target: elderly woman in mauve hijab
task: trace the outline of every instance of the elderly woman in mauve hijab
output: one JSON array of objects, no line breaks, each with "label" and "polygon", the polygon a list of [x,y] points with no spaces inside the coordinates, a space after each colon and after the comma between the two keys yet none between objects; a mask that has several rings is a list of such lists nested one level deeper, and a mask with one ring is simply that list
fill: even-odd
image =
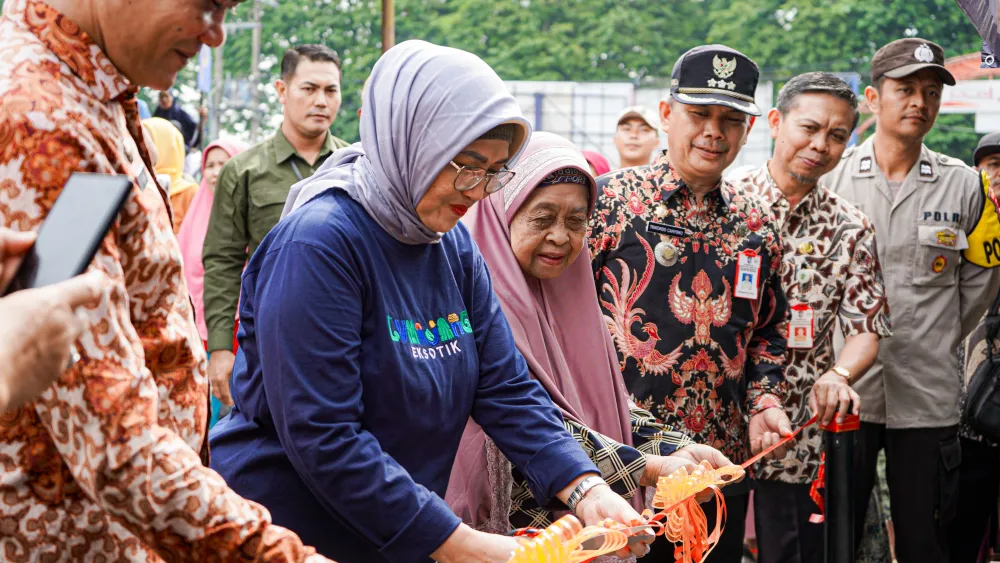
[{"label": "elderly woman in mauve hijab", "polygon": [[492,287],[486,264],[460,219],[478,201],[499,189],[515,175],[508,169],[530,134],[530,127],[498,76],[474,54],[409,40],[387,51],[375,66],[362,100],[361,143],[335,152],[313,178],[292,187],[284,217],[255,252],[243,275],[239,348],[231,381],[235,407],[212,431],[213,465],[236,492],[269,508],[275,522],[293,530],[323,554],[342,563],[506,562],[517,544],[512,538],[479,532],[462,523],[443,499],[459,441],[470,416],[487,432],[502,453],[525,476],[531,493],[541,506],[573,510],[584,522],[595,523],[607,518],[626,524],[640,521],[639,513],[600,479],[600,472],[563,425],[562,415],[540,384],[531,378]]},{"label": "elderly woman in mauve hijab", "polygon": [[[643,498],[639,486],[654,486],[658,477],[706,459],[716,467],[731,463],[713,447],[695,444],[687,437],[658,425],[652,415],[632,405],[625,390],[611,336],[600,311],[585,242],[588,220],[597,199],[595,183],[583,154],[569,141],[554,134],[538,132],[534,134],[513,169],[516,175],[501,191],[487,197],[463,219],[491,271],[495,291],[512,330],[515,344],[528,363],[528,370],[562,411],[565,426],[589,454],[612,489],[641,509]],[[476,424],[470,423],[463,437],[446,498],[463,521],[476,528],[498,533],[513,527],[545,527],[559,515],[534,501],[526,476],[509,462]]]}]

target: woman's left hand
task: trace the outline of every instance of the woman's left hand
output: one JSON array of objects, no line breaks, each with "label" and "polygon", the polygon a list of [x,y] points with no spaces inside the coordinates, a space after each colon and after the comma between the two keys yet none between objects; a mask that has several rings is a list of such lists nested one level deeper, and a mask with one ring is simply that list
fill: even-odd
[{"label": "woman's left hand", "polygon": [[[709,463],[713,469],[734,465],[732,461],[716,449],[703,444],[691,444],[677,450],[669,456],[659,459],[664,461],[675,460],[674,464],[661,464],[660,467],[671,467],[678,464],[676,462],[682,462],[699,465],[704,461]],[[713,498],[713,493],[711,489],[706,489],[697,495],[696,499],[700,503],[707,502]],[[734,479],[732,483],[738,482],[743,479],[742,475],[739,479]],[[655,486],[655,482],[647,485],[645,486]],[[659,475],[665,476],[674,471],[670,471],[666,474]],[[689,472],[694,468],[689,465]]]},{"label": "woman's left hand", "polygon": [[701,444],[692,444],[678,449],[669,457],[677,457],[691,461],[696,464],[706,461],[710,463],[713,469],[734,465],[734,463],[718,450],[707,445]]},{"label": "woman's left hand", "polygon": [[[605,520],[609,519],[620,524],[631,527],[643,525],[645,521],[635,509],[625,500],[617,494],[607,485],[598,485],[589,491],[583,499],[576,505],[576,514],[585,525],[598,525]],[[656,538],[650,534],[648,540],[637,543],[629,547],[624,548],[614,555],[623,558],[633,555],[640,558],[649,552],[649,545]]]}]

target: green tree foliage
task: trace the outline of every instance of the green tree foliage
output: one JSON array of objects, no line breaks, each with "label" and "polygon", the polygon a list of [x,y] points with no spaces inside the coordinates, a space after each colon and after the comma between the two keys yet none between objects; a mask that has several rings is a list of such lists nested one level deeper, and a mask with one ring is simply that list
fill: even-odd
[{"label": "green tree foliage", "polygon": [[[711,3],[698,1],[666,2],[651,0],[503,0],[495,3],[482,0],[401,0],[396,3],[396,40],[421,39],[474,52],[492,65],[503,78],[511,80],[541,80],[638,81],[648,77],[668,75],[675,59],[685,50],[701,42],[709,27],[707,17]],[[281,52],[292,44],[321,41],[338,51],[345,63],[343,82],[344,100],[334,131],[345,139],[357,139],[357,112],[362,84],[381,52],[380,21],[380,1],[347,0],[337,3],[320,0],[313,2],[286,2],[264,11],[263,70],[270,72],[269,82],[276,78]],[[243,69],[243,74],[249,74],[250,32],[233,33],[225,48],[226,69]],[[235,21],[246,21],[251,13],[246,5],[235,12]],[[234,122],[245,121],[250,116],[241,114]]]},{"label": "green tree foliage", "polygon": [[871,58],[879,47],[895,39],[917,36],[931,40],[941,45],[949,56],[980,50],[980,40],[975,30],[953,0],[917,0],[904,2],[879,0],[733,0],[726,11],[726,16],[714,19],[707,40],[725,43],[744,52],[759,62],[765,72],[780,79],[804,72],[818,70],[860,72],[865,79],[870,71]]},{"label": "green tree foliage", "polygon": [[[678,56],[687,49],[703,43],[723,43],[743,51],[758,62],[766,78],[779,85],[795,74],[813,70],[858,72],[866,84],[872,55],[882,45],[899,37],[920,36],[941,44],[949,56],[979,50],[979,36],[953,0],[636,0],[396,0],[396,40],[422,39],[471,51],[484,58],[505,80],[664,81]],[[381,52],[381,2],[377,0],[284,0],[263,9],[262,75],[265,86],[276,80],[281,53],[292,44],[323,42],[338,51],[344,61],[343,104],[333,131],[347,140],[357,140],[357,113],[363,83]],[[940,150],[948,149],[958,156],[975,140],[966,119],[944,116],[939,123],[949,129],[936,130],[927,140]],[[225,47],[226,73],[236,77],[250,75],[250,31],[232,33]],[[249,110],[228,112],[223,121],[230,128],[243,128],[251,115]],[[270,89],[266,87],[261,112],[277,116],[281,111]],[[249,1],[237,9],[229,21],[246,21],[250,16]],[[194,73],[189,70],[181,79],[193,83]]]},{"label": "green tree foliage", "polygon": [[925,143],[930,149],[964,160],[968,165],[973,165],[972,156],[981,135],[975,133],[974,114],[949,114],[939,116],[934,127],[925,139]]}]

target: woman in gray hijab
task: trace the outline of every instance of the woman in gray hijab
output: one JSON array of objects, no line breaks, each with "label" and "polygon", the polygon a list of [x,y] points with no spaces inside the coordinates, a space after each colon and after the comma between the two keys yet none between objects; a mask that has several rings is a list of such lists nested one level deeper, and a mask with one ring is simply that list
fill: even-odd
[{"label": "woman in gray hijab", "polygon": [[410,40],[391,49],[376,63],[363,97],[361,143],[335,152],[314,177],[292,188],[283,219],[255,252],[243,276],[238,353],[231,382],[235,408],[212,430],[213,465],[237,492],[268,507],[276,524],[290,528],[326,556],[343,563],[440,561],[505,563],[516,545],[512,538],[475,531],[462,523],[442,500],[465,423],[471,415],[526,478],[540,505],[574,512],[587,524],[610,518],[626,524],[638,523],[640,515],[604,483],[597,468],[563,427],[560,411],[529,373],[492,288],[485,262],[465,227],[457,223],[473,204],[499,189],[514,175],[508,168],[531,133],[529,124],[497,75],[474,54]]}]

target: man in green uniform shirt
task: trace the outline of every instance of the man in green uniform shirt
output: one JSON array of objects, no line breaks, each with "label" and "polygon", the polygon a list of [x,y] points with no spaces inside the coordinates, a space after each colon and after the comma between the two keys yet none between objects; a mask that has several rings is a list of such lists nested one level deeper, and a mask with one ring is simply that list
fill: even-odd
[{"label": "man in green uniform shirt", "polygon": [[208,330],[209,372],[213,393],[225,405],[230,405],[229,380],[234,361],[233,338],[242,271],[246,262],[278,220],[291,186],[297,182],[312,175],[329,154],[348,144],[328,133],[341,105],[341,61],[334,51],[322,45],[304,45],[288,50],[284,55],[281,66],[281,77],[276,84],[284,120],[279,130],[270,138],[231,159],[220,172],[203,253],[205,317]]}]

